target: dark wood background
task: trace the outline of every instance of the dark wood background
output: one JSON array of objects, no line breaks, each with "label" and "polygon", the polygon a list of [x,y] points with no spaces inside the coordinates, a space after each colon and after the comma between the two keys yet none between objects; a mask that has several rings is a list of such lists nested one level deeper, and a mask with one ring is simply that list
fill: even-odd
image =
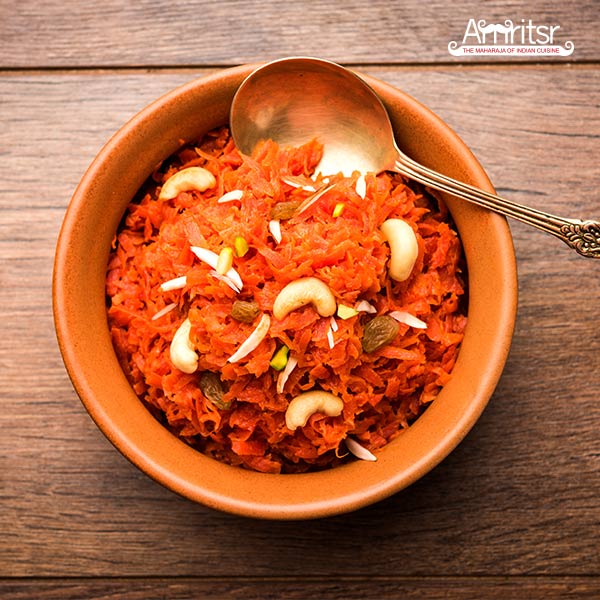
[{"label": "dark wood background", "polygon": [[[51,314],[51,276],[55,241],[70,196],[92,158],[112,133],[147,103],[176,86],[228,66],[298,54],[320,56],[352,66],[407,91],[443,117],[472,148],[501,194],[534,207],[570,217],[600,217],[600,21],[598,0],[512,2],[495,0],[484,3],[410,0],[261,2],[243,0],[103,2],[0,0],[0,576],[1,598],[458,598],[600,598],[600,262],[580,258],[557,240],[513,221],[512,225],[519,267],[519,314],[511,353],[499,386],[481,420],[449,458],[412,487],[384,501],[351,514],[307,522],[264,522],[222,514],[182,499],[148,479],[122,457],[95,427],[70,385],[57,348]],[[559,43],[571,40],[576,47],[571,57],[552,59],[453,58],[446,49],[450,40],[461,41],[469,18],[560,25]]]}]

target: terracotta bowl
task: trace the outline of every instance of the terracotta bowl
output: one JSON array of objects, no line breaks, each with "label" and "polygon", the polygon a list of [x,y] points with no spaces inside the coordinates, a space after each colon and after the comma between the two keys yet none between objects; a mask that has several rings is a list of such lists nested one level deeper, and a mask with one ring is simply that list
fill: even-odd
[{"label": "terracotta bowl", "polygon": [[[124,456],[159,483],[189,499],[231,513],[268,519],[293,519],[314,518],[351,511],[383,499],[413,483],[444,459],[472,428],[493,393],[508,354],[516,312],[516,262],[509,228],[505,219],[459,200],[447,200],[464,245],[469,277],[468,325],[453,376],[435,401],[413,426],[379,453],[377,463],[357,461],[327,471],[296,475],[269,475],[231,467],[207,458],[172,435],[150,415],[129,385],[119,365],[109,337],[105,300],[105,273],[111,242],[127,205],[157,164],[178,149],[182,140],[192,141],[211,128],[227,123],[230,104],[237,86],[257,65],[245,65],[196,80],[159,98],[120,129],[95,158],[76,190],[67,211],[57,245],[53,285],[54,315],[60,349],[73,385],[95,423]],[[493,191],[490,181],[468,148],[447,125],[417,101],[387,84],[365,77],[383,100],[390,113],[400,147],[416,159],[451,176]]]}]

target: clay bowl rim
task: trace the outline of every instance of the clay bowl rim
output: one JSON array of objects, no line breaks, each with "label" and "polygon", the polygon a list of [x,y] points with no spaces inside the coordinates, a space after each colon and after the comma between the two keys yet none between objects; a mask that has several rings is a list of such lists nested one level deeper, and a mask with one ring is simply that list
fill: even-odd
[{"label": "clay bowl rim", "polygon": [[[492,395],[504,367],[510,347],[517,309],[517,278],[515,253],[508,224],[504,218],[451,197],[446,200],[463,240],[469,273],[469,323],[453,376],[439,396],[411,428],[378,453],[377,463],[358,461],[327,471],[297,475],[273,475],[256,473],[218,463],[187,446],[158,423],[136,397],[119,366],[107,330],[104,291],[104,278],[110,243],[127,204],[156,165],[179,148],[182,139],[190,141],[209,129],[227,122],[229,104],[240,82],[259,64],[250,64],[226,69],[193,80],[170,91],[141,110],[112,136],[87,169],[68,206],[57,242],[52,291],[54,321],[60,351],[73,386],[93,420],[116,448],[138,468],[172,491],[209,507],[234,514],[265,519],[311,519],[349,512],[381,500],[405,488],[430,471],[458,445],[478,419]],[[493,192],[493,187],[480,164],[461,139],[439,117],[415,99],[387,83],[360,73],[379,95],[390,112],[399,146],[432,168],[443,166],[447,173]],[[437,151],[433,156],[423,149],[433,144]]]}]

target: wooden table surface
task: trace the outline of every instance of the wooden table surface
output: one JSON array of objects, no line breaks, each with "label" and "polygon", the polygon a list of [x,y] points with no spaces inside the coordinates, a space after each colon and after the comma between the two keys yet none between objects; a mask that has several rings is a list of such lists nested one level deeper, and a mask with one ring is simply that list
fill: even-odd
[{"label": "wooden table surface", "polygon": [[[512,221],[519,272],[519,311],[513,345],[503,376],[483,416],[461,445],[441,464],[413,486],[377,504],[346,515],[305,522],[265,522],[223,514],[181,498],[148,479],[117,452],[94,425],[71,387],[57,347],[51,311],[51,278],[56,237],[71,195],[91,160],[112,133],[147,103],[178,85],[229,66],[297,54],[319,56],[347,64],[405,90],[443,117],[474,151],[501,195],[566,217],[600,217],[600,4],[594,0],[477,3],[415,0],[259,2],[240,0],[103,2],[0,0],[0,482],[0,598],[328,598],[600,598],[600,261],[581,258],[556,239]],[[557,26],[557,43],[574,42],[571,56],[450,56],[448,42],[461,42],[470,18],[501,24],[507,19]]]}]

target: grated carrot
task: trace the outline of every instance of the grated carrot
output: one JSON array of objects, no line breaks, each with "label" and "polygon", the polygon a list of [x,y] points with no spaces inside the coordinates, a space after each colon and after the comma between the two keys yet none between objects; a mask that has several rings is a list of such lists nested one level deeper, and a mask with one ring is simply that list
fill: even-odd
[{"label": "grated carrot", "polygon": [[[267,141],[249,158],[240,157],[225,126],[177,152],[153,174],[143,192],[129,206],[108,263],[106,283],[109,326],[116,354],[136,393],[165,426],[199,451],[226,463],[265,472],[300,472],[331,467],[352,459],[345,450],[348,438],[372,454],[397,436],[421,414],[451,376],[466,323],[466,274],[460,241],[445,206],[397,174],[365,175],[365,185],[357,195],[356,179],[330,173],[327,182],[314,174],[323,148],[315,141],[291,150]],[[276,294],[289,282],[302,277],[317,277],[328,285],[340,306],[355,307],[352,318],[335,320],[321,317],[310,304],[293,311],[279,321],[271,315]],[[419,242],[419,255],[410,278],[399,284],[386,276],[390,252],[379,228],[387,218],[401,218],[415,225]],[[343,399],[344,409],[338,418],[315,413],[304,426],[292,432],[285,426],[285,411],[292,398],[309,389],[324,389]],[[422,330],[400,320],[398,335],[387,345],[369,354],[362,351],[361,342],[364,326],[374,315],[417,315],[428,326]],[[159,187],[171,174],[191,165],[201,166],[214,174],[218,185],[204,191],[182,191],[174,199],[159,199]],[[238,362],[227,361],[252,334],[257,325],[234,319],[230,313],[235,300],[253,301],[270,321],[267,333]],[[198,371],[189,375],[180,371],[169,360],[169,345],[175,332],[186,317],[191,321],[191,340],[198,355]],[[223,386],[223,409],[216,406],[200,389],[199,378],[206,371],[217,373]],[[294,203],[302,209],[278,223],[283,235],[273,237],[270,213],[279,202]],[[214,258],[223,246],[237,249],[227,277],[216,277]],[[281,373],[269,366],[275,352],[283,346],[289,348],[290,360]],[[224,190],[238,190],[239,202],[223,202]],[[185,287],[163,285],[185,276]],[[157,306],[169,307],[157,319]],[[240,286],[228,280],[233,272]]]}]

